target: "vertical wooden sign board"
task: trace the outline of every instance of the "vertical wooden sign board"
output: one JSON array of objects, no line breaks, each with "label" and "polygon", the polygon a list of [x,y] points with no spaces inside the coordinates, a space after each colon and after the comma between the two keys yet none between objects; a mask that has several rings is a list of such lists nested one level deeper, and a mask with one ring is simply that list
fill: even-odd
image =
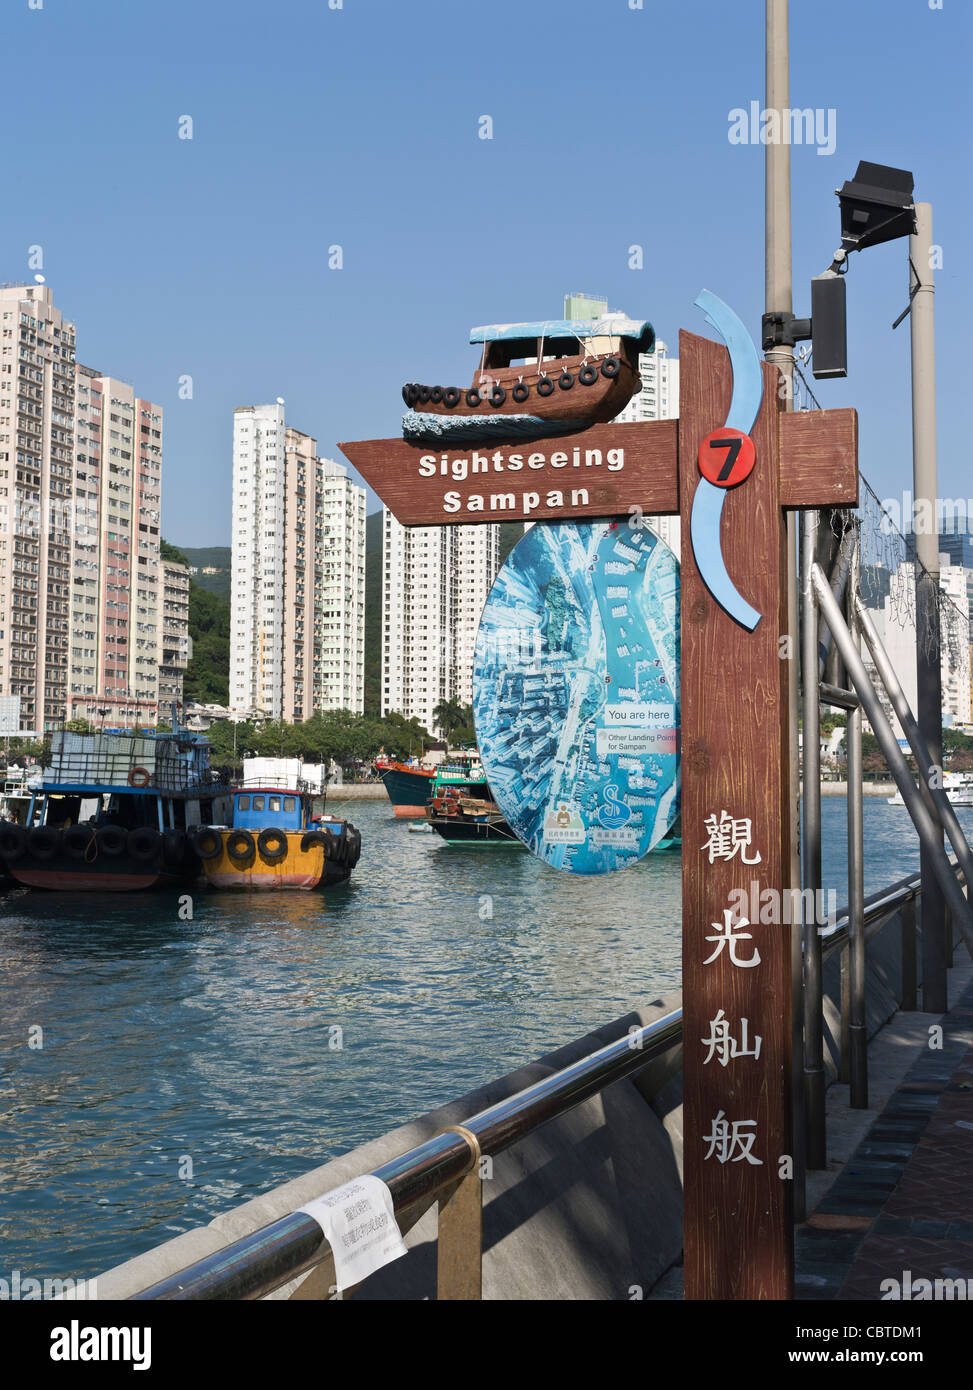
[{"label": "vertical wooden sign board", "polygon": [[[727,450],[728,417],[733,388],[730,354],[724,346],[684,331],[680,333],[680,420],[596,426],[574,437],[520,442],[460,447],[459,472],[451,461],[457,449],[431,452],[398,439],[341,444],[343,452],[406,526],[491,523],[502,514],[555,519],[626,514],[637,502],[644,513],[679,513],[681,520],[681,741],[682,747],[685,1293],[687,1299],[788,1299],[793,1297],[790,931],[801,930],[785,878],[789,861],[788,664],[797,654],[787,646],[785,508],[853,506],[857,503],[857,416],[853,410],[781,413],[777,369],[763,365],[763,398],[748,442]],[[751,631],[727,614],[703,581],[690,540],[693,501],[700,483],[700,443],[717,431],[705,452],[708,486],[724,486],[718,567],[713,553],[702,557],[710,576],[722,574],[750,620],[760,615]],[[612,446],[619,470],[601,477],[597,467]],[[560,471],[540,476],[550,469],[571,468],[572,483],[564,489]],[[711,508],[710,547],[717,551],[716,522]]]},{"label": "vertical wooden sign board", "polygon": [[[712,597],[697,568],[689,535],[693,498],[701,477],[697,460],[700,441],[726,421],[733,387],[727,349],[706,339],[680,332],[679,491],[682,541],[681,586],[683,919],[685,1295],[687,1299],[791,1299],[793,1292],[792,1184],[785,1159],[791,1154],[790,1011],[790,928],[783,920],[788,849],[787,664],[779,640],[787,632],[785,527],[780,492],[777,368],[763,366],[765,394],[752,434],[757,463],[743,484],[726,492],[721,530],[723,552],[732,582],[762,617],[752,633],[729,616]],[[764,904],[765,923],[752,908]]]}]

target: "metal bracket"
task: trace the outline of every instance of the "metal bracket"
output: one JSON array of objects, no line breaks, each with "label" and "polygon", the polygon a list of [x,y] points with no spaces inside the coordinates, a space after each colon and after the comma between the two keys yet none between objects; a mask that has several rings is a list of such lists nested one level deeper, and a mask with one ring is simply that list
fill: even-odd
[{"label": "metal bracket", "polygon": [[762,318],[762,348],[765,353],[776,346],[786,346],[793,347],[797,342],[812,339],[812,319],[797,319],[793,313],[778,311],[764,314]]}]

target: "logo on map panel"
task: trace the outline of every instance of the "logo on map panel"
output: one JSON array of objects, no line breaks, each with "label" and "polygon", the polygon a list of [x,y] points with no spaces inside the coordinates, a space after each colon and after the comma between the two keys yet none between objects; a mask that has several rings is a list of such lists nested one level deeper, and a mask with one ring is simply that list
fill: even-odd
[{"label": "logo on map panel", "polygon": [[627,867],[664,839],[679,813],[679,753],[678,563],[672,551],[647,526],[631,529],[625,520],[536,524],[518,543],[498,575],[481,616],[474,665],[474,708],[478,743],[493,798],[520,839],[546,863],[572,873],[597,874]]}]

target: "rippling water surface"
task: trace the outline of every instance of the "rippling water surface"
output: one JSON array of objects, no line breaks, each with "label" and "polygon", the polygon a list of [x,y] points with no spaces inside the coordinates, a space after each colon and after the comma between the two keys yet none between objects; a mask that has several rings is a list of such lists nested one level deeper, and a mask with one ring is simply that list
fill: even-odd
[{"label": "rippling water surface", "polygon": [[[40,1277],[90,1276],[517,1066],[679,984],[679,856],[659,853],[606,880],[578,878],[548,868],[525,852],[503,847],[447,848],[437,836],[412,835],[383,802],[348,806],[363,835],[363,856],[351,883],[329,894],[195,894],[193,921],[178,921],[175,896],[12,894],[0,898],[0,1267]],[[918,856],[906,811],[866,799],[867,891],[917,868]],[[844,903],[844,800],[824,799],[825,878]],[[43,1028],[43,1049],[27,1046],[35,1027]]]}]

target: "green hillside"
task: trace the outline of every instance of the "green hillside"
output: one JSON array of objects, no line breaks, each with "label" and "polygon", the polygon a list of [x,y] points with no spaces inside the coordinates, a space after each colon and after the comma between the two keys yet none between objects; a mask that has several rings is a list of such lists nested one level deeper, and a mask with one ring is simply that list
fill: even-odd
[{"label": "green hillside", "polygon": [[[202,589],[229,603],[231,586],[231,547],[188,548],[179,547],[189,565],[197,567],[198,573],[192,576],[193,581]],[[207,576],[201,572],[204,567],[213,567],[221,572]]]}]

